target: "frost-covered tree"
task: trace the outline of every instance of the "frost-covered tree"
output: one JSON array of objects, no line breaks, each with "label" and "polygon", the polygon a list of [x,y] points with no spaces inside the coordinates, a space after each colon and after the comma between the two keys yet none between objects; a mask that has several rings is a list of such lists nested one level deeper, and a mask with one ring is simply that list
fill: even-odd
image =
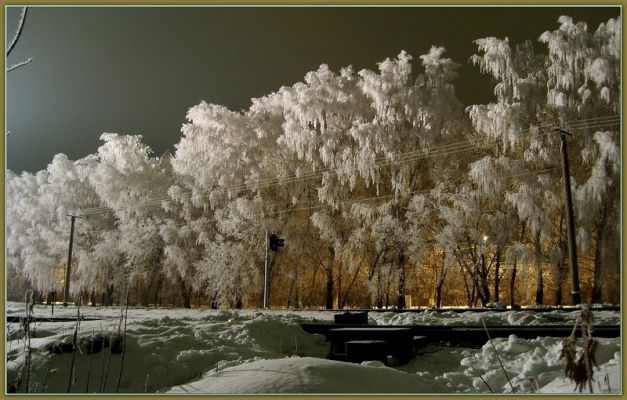
[{"label": "frost-covered tree", "polygon": [[[20,260],[22,273],[29,277],[34,289],[44,292],[58,290],[66,278],[62,271],[67,259],[70,228],[67,214],[85,206],[94,206],[100,201],[89,182],[86,171],[93,162],[92,156],[73,162],[62,154],[58,154],[48,166],[46,170],[33,175],[26,173],[20,175],[10,174],[8,184],[8,251],[10,260],[15,256],[16,260]],[[80,284],[70,286],[73,294],[78,294],[84,287],[80,282],[80,274],[73,272],[70,278]],[[76,234],[76,249],[79,253],[86,244],[81,235]]]},{"label": "frost-covered tree", "polygon": [[47,172],[41,171],[35,175],[25,172],[18,175],[10,171],[7,175],[7,208],[6,212],[7,220],[7,269],[10,282],[20,276],[26,278],[34,290],[48,291],[55,287],[54,276],[54,271],[59,261],[59,254],[51,250],[46,241],[46,233],[54,217],[45,210],[40,201],[39,188],[47,182]]},{"label": "frost-covered tree", "polygon": [[[501,200],[500,204],[505,205],[502,199],[507,196],[511,205],[517,210],[521,223],[529,225],[529,219],[536,218],[529,226],[536,252],[536,303],[542,305],[544,289],[542,266],[543,262],[540,237],[540,226],[549,226],[552,215],[540,205],[544,191],[551,188],[550,184],[538,189],[526,186],[516,189],[510,185],[496,184],[499,175],[493,174],[492,165],[501,164],[503,170],[511,170],[515,165],[507,165],[527,155],[527,164],[517,163],[516,169],[521,173],[547,168],[546,163],[552,159],[546,155],[551,153],[547,148],[554,140],[549,139],[548,144],[538,127],[543,119],[539,107],[543,100],[542,86],[544,82],[542,71],[542,57],[534,54],[533,47],[529,41],[512,48],[507,37],[503,40],[490,37],[474,41],[478,47],[479,53],[472,56],[471,60],[483,72],[492,75],[496,82],[494,90],[496,101],[485,105],[473,105],[466,109],[479,138],[491,154],[475,164],[471,173],[475,181],[483,181],[478,187],[486,189],[485,193]],[[493,200],[492,205],[499,209],[500,222],[512,226],[506,222],[510,213]],[[510,287],[514,289],[515,270],[512,270]],[[497,253],[499,257],[503,241],[499,240]],[[538,204],[531,212],[521,211],[532,208],[531,204]],[[492,177],[493,187],[489,186],[488,177]],[[545,220],[537,220],[541,214],[545,216]],[[501,192],[493,192],[496,187]],[[534,214],[543,210],[548,212]],[[544,235],[546,239],[551,235]]]},{"label": "frost-covered tree", "polygon": [[[482,249],[480,274],[485,298],[491,297],[487,282],[489,273],[493,265],[494,289],[494,302],[500,302],[500,282],[502,274],[501,266],[503,250],[511,243],[517,229],[517,219],[508,204],[502,200],[507,196],[507,192],[516,186],[515,173],[518,169],[520,164],[505,156],[494,158],[489,155],[470,164],[469,176],[477,191],[482,203],[484,226],[481,249]],[[486,265],[485,257],[490,257],[489,265]]]},{"label": "frost-covered tree", "polygon": [[[169,224],[169,231],[178,226],[179,234],[166,237],[168,245],[168,259],[178,266],[180,276],[193,277],[196,273],[202,278],[196,282],[197,290],[203,290],[223,303],[234,305],[242,302],[245,288],[260,287],[263,263],[264,235],[268,227],[263,218],[266,194],[276,190],[271,186],[278,181],[273,177],[265,181],[262,172],[276,172],[267,168],[269,155],[274,153],[271,149],[273,135],[275,140],[278,133],[264,128],[263,124],[255,126],[251,123],[254,117],[203,102],[189,110],[187,117],[189,122],[182,127],[184,137],[178,145],[172,163],[178,184],[169,190],[175,208],[180,208],[178,220]],[[182,256],[188,245],[199,247],[187,257]],[[171,243],[169,238],[179,237],[186,245]],[[227,269],[231,272],[227,275],[222,273]]]},{"label": "frost-covered tree", "polygon": [[[339,75],[334,73],[324,66],[306,76],[305,82],[280,91],[284,112],[284,133],[279,142],[295,152],[301,160],[307,161],[309,170],[323,167],[318,190],[319,201],[332,207],[314,216],[320,228],[332,226],[320,221],[329,220],[336,222],[335,227],[350,225],[350,221],[336,223],[350,214],[347,209],[340,207],[345,199],[363,194],[373,197],[386,193],[393,197],[392,206],[387,209],[400,226],[407,230],[406,212],[412,193],[429,179],[418,173],[415,163],[419,152],[424,151],[450,130],[461,115],[459,105],[455,99],[452,82],[456,66],[451,60],[442,57],[444,49],[433,47],[429,54],[421,57],[425,72],[414,79],[411,72],[411,56],[403,52],[394,60],[387,59],[379,64],[379,72],[364,70],[355,75],[350,67],[341,70]],[[393,245],[398,281],[398,307],[404,307],[406,242],[398,242]],[[329,247],[327,303],[331,297],[334,257],[343,250]],[[338,236],[330,232],[320,232],[332,245],[339,243]]]},{"label": "frost-covered tree", "polygon": [[[25,282],[44,293],[63,283],[70,212],[78,214],[73,261],[72,294],[88,293],[108,304],[129,290],[132,302],[157,303],[168,297],[190,308],[194,301],[234,307],[261,304],[267,232],[284,237],[286,246],[269,257],[269,299],[271,305],[344,307],[354,304],[405,307],[405,294],[433,297],[436,305],[463,301],[470,305],[500,301],[505,264],[512,266],[509,283],[510,304],[516,303],[516,287],[535,291],[535,303],[544,303],[544,284],[553,285],[556,304],[560,304],[566,259],[559,137],[553,129],[556,123],[575,133],[569,142],[579,250],[594,259],[593,302],[603,301],[602,282],[618,273],[618,260],[620,171],[619,117],[620,81],[620,23],[613,19],[589,33],[586,25],[562,16],[557,30],[542,34],[537,49],[529,42],[511,46],[508,39],[484,38],[475,42],[479,50],[470,61],[495,80],[494,101],[462,108],[455,95],[456,64],[444,56],[444,48],[434,46],[415,63],[406,51],[378,63],[376,69],[355,72],[350,66],[334,72],[324,64],[297,83],[253,100],[249,110],[236,111],[203,102],[189,109],[174,156],[154,157],[139,136],[102,134],[103,144],[95,154],[74,162],[59,154],[43,172],[7,175],[7,263],[11,282]],[[535,282],[523,281],[528,271],[535,271]],[[546,266],[551,266],[552,280],[545,281]],[[453,296],[442,292],[454,285]]]},{"label": "frost-covered tree", "polygon": [[159,227],[166,215],[159,199],[164,197],[171,182],[171,176],[169,160],[151,156],[152,150],[145,144],[141,142],[141,136],[131,136],[106,133],[100,137],[104,143],[97,151],[98,163],[89,177],[90,181],[103,204],[107,207],[104,211],[112,214],[117,231],[119,257],[116,263],[117,269],[113,275],[115,280],[108,285],[115,286],[121,299],[125,299],[125,292],[130,285],[143,284],[143,300],[147,303],[147,293],[155,286],[159,286],[164,244],[159,233]]},{"label": "frost-covered tree", "polygon": [[[337,235],[347,224],[341,219],[344,212],[341,202],[346,199],[347,193],[357,185],[359,173],[368,174],[372,172],[372,160],[356,157],[349,130],[361,116],[371,114],[364,96],[357,87],[358,78],[350,67],[342,69],[338,75],[323,64],[318,70],[310,72],[305,76],[305,80],[290,87],[284,87],[277,93],[256,101],[251,109],[257,115],[267,115],[268,121],[277,121],[272,125],[266,122],[264,131],[273,130],[281,135],[275,140],[284,159],[290,160],[289,164],[284,166],[293,170],[288,172],[294,175],[294,182],[289,184],[288,192],[301,194],[301,203],[311,204],[311,192],[316,193],[316,204],[322,203],[330,206],[309,215],[314,226],[320,230],[320,239],[327,245],[326,277],[326,307],[332,309],[335,278],[333,268],[343,250],[339,246],[343,243]],[[324,222],[331,220],[334,226],[331,231],[325,231],[330,225]]]},{"label": "frost-covered tree", "polygon": [[[68,214],[80,216],[79,209],[99,207],[102,203],[100,199],[90,182],[90,177],[98,162],[95,156],[91,155],[73,162],[64,155],[59,153],[48,167],[49,177],[49,183],[46,195],[41,199],[46,199],[47,204],[56,204],[56,212],[58,225],[62,232],[59,236],[63,239],[62,252],[66,257],[70,230]],[[95,294],[95,288],[102,285],[98,267],[83,259],[83,256],[91,251],[92,247],[98,243],[99,239],[96,231],[111,229],[112,225],[110,220],[85,216],[77,220],[74,239],[72,269],[70,291],[76,300],[83,293],[91,292],[93,303]]]},{"label": "frost-covered tree", "polygon": [[[606,23],[602,23],[594,33],[588,31],[585,22],[574,23],[571,18],[563,16],[559,20],[560,26],[558,30],[544,33],[540,38],[541,42],[546,43],[549,53],[547,92],[547,107],[565,126],[573,125],[576,149],[580,149],[582,168],[577,169],[574,179],[581,182],[576,193],[578,222],[582,224],[579,235],[579,244],[586,246],[591,236],[595,238],[594,263],[595,269],[592,302],[601,302],[601,271],[604,264],[602,250],[609,234],[610,240],[617,240],[616,227],[608,229],[607,221],[618,215],[618,201],[619,141],[620,135],[616,118],[598,118],[616,115],[620,109],[620,60],[621,24],[619,19],[611,19]],[[568,124],[573,120],[585,120],[587,124]]]},{"label": "frost-covered tree", "polygon": [[[553,125],[573,126],[575,130],[575,149],[581,149],[584,160],[599,152],[594,149],[598,144],[591,140],[595,128],[615,121],[599,117],[611,115],[617,111],[618,57],[617,36],[621,25],[613,20],[601,25],[594,35],[588,32],[585,23],[575,23],[568,17],[560,17],[560,29],[540,35],[540,41],[547,44],[548,54],[534,54],[532,46],[527,42],[512,48],[507,39],[486,38],[475,41],[480,51],[470,59],[484,72],[491,74],[497,82],[495,87],[496,103],[468,107],[467,111],[479,135],[495,141],[497,156],[504,153],[525,161],[520,172],[547,171],[532,180],[526,179],[516,190],[507,193],[508,202],[517,210],[520,220],[525,223],[535,249],[536,269],[536,303],[543,302],[542,264],[547,260],[554,266],[553,271],[559,298],[564,274],[561,269],[564,240],[560,239],[555,244],[551,239],[551,225],[556,226],[561,207],[559,151],[558,135],[551,132]],[[576,166],[574,180],[585,179],[587,169]],[[562,237],[562,231],[559,227],[557,236]],[[548,253],[543,253],[543,247],[548,247]],[[584,214],[589,209],[581,207]],[[586,190],[582,188],[580,198]]]},{"label": "frost-covered tree", "polygon": [[[588,162],[592,164],[589,178],[577,189],[576,198],[580,208],[578,221],[580,225],[579,236],[579,242],[586,250],[592,236],[594,239],[594,276],[591,303],[602,303],[603,272],[608,264],[618,265],[618,254],[620,231],[620,170],[620,151],[617,131],[597,131],[594,136],[596,146],[589,146],[587,152]],[[589,148],[595,148],[590,152]]]}]

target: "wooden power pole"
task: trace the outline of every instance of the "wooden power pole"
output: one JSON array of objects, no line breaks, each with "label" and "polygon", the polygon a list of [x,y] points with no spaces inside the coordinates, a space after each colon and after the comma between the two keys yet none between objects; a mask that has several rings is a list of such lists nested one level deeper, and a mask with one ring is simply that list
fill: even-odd
[{"label": "wooden power pole", "polygon": [[569,258],[571,281],[571,286],[572,304],[575,305],[581,304],[581,297],[576,246],[575,227],[573,213],[572,197],[570,181],[570,177],[566,135],[572,136],[572,133],[562,128],[554,128],[560,133],[561,141],[561,151],[563,171],[564,188],[566,203],[566,211],[568,234],[568,242]]},{"label": "wooden power pole", "polygon": [[68,259],[66,267],[66,271],[64,291],[63,304],[64,307],[67,307],[68,303],[70,283],[71,267],[72,254],[73,240],[75,221],[76,218],[80,218],[82,217],[69,213],[66,215],[71,217],[71,226],[69,244]]}]

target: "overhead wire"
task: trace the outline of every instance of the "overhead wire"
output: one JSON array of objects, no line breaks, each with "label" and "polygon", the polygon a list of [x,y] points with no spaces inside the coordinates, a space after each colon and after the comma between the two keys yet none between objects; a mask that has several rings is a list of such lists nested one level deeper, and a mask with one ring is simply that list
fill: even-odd
[{"label": "overhead wire", "polygon": [[[391,159],[376,165],[378,166],[385,165],[392,163],[399,163],[415,161],[426,158],[453,154],[466,151],[478,146],[469,144],[469,141],[463,141],[452,144],[445,145],[431,149],[404,153],[400,153],[398,159]],[[266,184],[262,185],[257,185],[256,189],[270,186],[277,183],[284,184],[310,179],[320,176],[323,172],[318,171],[311,176],[292,177],[287,179],[279,180],[281,178],[270,178]],[[156,206],[170,197],[164,197],[155,199],[125,203],[128,211],[132,206]],[[223,194],[230,190],[242,190],[251,184],[245,184],[229,187],[221,188],[198,197],[205,197],[214,194]],[[88,215],[111,211],[110,207],[100,207],[102,208],[83,209],[87,211],[80,212],[80,215]],[[606,126],[609,123],[605,123],[597,124],[593,126],[584,124],[569,124],[575,126],[579,129],[602,126]],[[546,134],[551,133],[554,131],[542,131],[537,134]],[[412,157],[407,157],[406,155],[416,154],[423,153]],[[438,149],[445,149],[450,151],[438,151]],[[52,222],[56,217],[51,220],[46,218],[45,220]],[[530,128],[523,131],[529,131],[534,128]],[[453,144],[457,146],[452,148]],[[193,197],[190,194],[189,198]]]},{"label": "overhead wire", "polygon": [[[383,156],[378,158],[379,162],[376,166],[386,165],[395,163],[415,161],[420,159],[452,154],[461,152],[478,147],[469,140],[438,146],[432,148],[416,150],[404,153],[399,153],[397,159],[393,156]],[[303,174],[299,176],[294,175],[287,177],[274,177],[262,179],[254,182],[250,182],[218,188],[213,190],[208,193],[201,195],[188,194],[180,197],[183,199],[188,199],[193,197],[202,198],[217,194],[225,194],[231,191],[237,191],[246,189],[252,186],[256,189],[263,188],[279,183],[284,184],[313,179],[320,177],[326,172],[332,171],[332,167],[331,167]],[[162,201],[170,199],[168,196],[142,201],[127,203],[128,207],[132,206],[141,205],[149,206],[158,204]],[[81,210],[81,215],[86,215],[110,210],[110,207],[98,207],[100,208],[85,209]],[[583,124],[576,122],[568,125],[580,129],[586,129],[594,126],[590,125],[587,121],[591,121],[595,119],[585,119]],[[605,116],[597,119],[606,121],[612,118],[621,118],[617,116]],[[519,131],[519,133],[530,132],[535,128],[533,127]],[[538,133],[540,135],[554,132],[545,130]],[[547,123],[538,126],[550,126],[555,124]],[[604,127],[607,122],[595,125]]]},{"label": "overhead wire", "polygon": [[[188,194],[181,197],[181,199],[196,197],[204,198],[215,194],[224,194],[230,191],[244,190],[251,186],[258,188],[263,188],[278,183],[283,184],[317,178],[330,171],[333,167],[330,167],[297,176],[294,174],[287,177],[271,177],[252,182],[244,183],[215,189],[206,194],[194,196],[193,194]],[[451,154],[464,151],[477,146],[469,140],[459,142],[438,146],[432,148],[416,150],[398,154],[398,159],[393,156],[382,156],[378,158],[379,162],[378,166],[401,162],[402,161],[414,161],[422,158],[426,158],[443,154],[437,152],[446,149],[451,150]],[[594,126],[590,125],[589,121],[609,121],[612,119],[620,119],[620,116],[606,116],[603,117],[580,120],[568,124],[568,126],[583,129],[605,126],[606,122],[602,122]],[[150,206],[159,204],[161,201],[168,200],[170,196],[166,196],[147,200],[141,200],[125,203],[128,207],[140,205]],[[96,207],[96,208],[81,209],[81,215],[85,215],[110,211],[111,207]],[[541,127],[556,126],[552,123],[546,123],[519,131],[518,133],[530,132],[537,127]],[[551,133],[554,131],[542,131],[538,134],[546,134]],[[419,154],[422,156],[415,158],[411,156]]]},{"label": "overhead wire", "polygon": [[[307,211],[326,208],[335,206],[351,204],[396,197],[393,193],[387,195],[373,196],[356,199],[347,200],[333,204],[321,204],[313,206],[294,208],[290,208],[252,214],[254,216],[269,216],[301,211]],[[546,168],[540,170],[528,171],[509,175],[508,178],[517,178],[522,176],[535,175],[548,172],[555,168]],[[430,188],[428,189],[424,189],[408,192],[407,195],[416,195],[430,192],[434,189]],[[80,233],[98,233],[118,231],[117,227],[116,229],[92,231],[83,231]],[[178,227],[188,225],[190,224],[187,222],[184,222],[174,225]]]},{"label": "overhead wire", "polygon": [[[393,155],[385,155],[378,157],[379,163],[375,163],[375,166],[409,162],[427,158],[449,155],[467,151],[479,147],[470,140],[465,140],[457,142]],[[293,174],[287,177],[274,177],[262,179],[254,182],[250,182],[218,188],[201,195],[194,195],[190,192],[179,199],[202,198],[210,196],[225,194],[231,191],[240,191],[253,186],[256,190],[278,184],[293,183],[317,178],[332,170],[332,166],[327,168],[299,175]],[[615,115],[572,121],[565,123],[568,127],[579,129],[586,129],[612,125],[620,123],[620,116]],[[118,211],[129,210],[137,206],[141,207],[158,206],[162,201],[169,200],[169,195],[152,199],[122,203],[122,208],[118,208]],[[545,123],[518,131],[518,135],[528,134],[535,130],[538,135],[546,135],[555,131],[551,130],[538,130],[539,127],[556,126],[552,123]],[[82,216],[114,211],[111,207],[104,206],[80,209],[76,211]],[[35,221],[51,222],[59,218],[56,216],[52,218],[44,218]]]}]

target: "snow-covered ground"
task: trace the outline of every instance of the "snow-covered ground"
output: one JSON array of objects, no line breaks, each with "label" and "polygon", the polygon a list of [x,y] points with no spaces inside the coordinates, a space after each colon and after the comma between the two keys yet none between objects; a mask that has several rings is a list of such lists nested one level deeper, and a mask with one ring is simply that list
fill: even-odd
[{"label": "snow-covered ground", "polygon": [[[60,341],[71,343],[75,322],[33,322],[31,385],[30,392],[41,392],[45,386],[46,393],[65,393],[71,383],[71,391],[80,393],[115,392],[119,381],[119,392],[220,393],[469,393],[512,392],[511,384],[518,393],[542,392],[555,393],[573,393],[576,385],[564,377],[563,362],[559,357],[563,338],[543,337],[527,340],[514,337],[492,339],[499,356],[488,341],[480,348],[447,347],[430,345],[408,364],[392,368],[375,361],[354,364],[324,359],[329,347],[322,336],[305,333],[299,326],[300,322],[331,321],[334,313],[325,311],[253,310],[234,311],[201,309],[129,308],[126,332],[128,345],[124,354],[110,352],[109,347],[100,350],[97,343],[92,350],[85,340],[90,336],[124,331],[120,308],[83,307],[80,311],[85,319],[99,318],[93,321],[85,320],[80,323],[79,336],[85,341],[77,353],[52,354],[49,349]],[[405,313],[369,312],[370,323],[399,325],[420,324],[456,324],[481,325],[481,318],[489,325],[502,323],[516,325],[573,324],[577,313],[560,311],[534,313],[518,311],[475,313],[439,312]],[[622,393],[621,376],[620,338],[597,338],[594,393]],[[10,385],[22,376],[22,392],[26,375],[24,341],[19,338],[19,323],[9,323],[7,327],[6,358],[7,380]],[[595,324],[619,324],[621,319],[618,312],[594,311]],[[54,317],[76,317],[76,308],[55,307]],[[24,304],[7,303],[7,315],[24,315]],[[34,306],[34,317],[50,317],[50,307]],[[69,371],[74,357],[75,377],[70,381]],[[509,382],[499,363],[499,357],[507,372]]]}]

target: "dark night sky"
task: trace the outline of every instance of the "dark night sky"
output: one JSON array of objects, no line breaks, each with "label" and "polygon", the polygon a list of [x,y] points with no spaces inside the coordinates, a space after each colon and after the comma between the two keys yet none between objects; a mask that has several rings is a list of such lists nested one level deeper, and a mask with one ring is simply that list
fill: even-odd
[{"label": "dark night sky", "polygon": [[[388,57],[394,57],[403,49],[414,56],[415,70],[421,71],[418,57],[435,44],[447,48],[446,55],[462,65],[457,82],[458,97],[466,104],[491,101],[491,85],[467,60],[475,50],[472,40],[486,36],[509,37],[511,43],[537,39],[543,31],[557,29],[557,17],[564,14],[588,22],[588,30],[595,31],[600,22],[619,15],[620,9],[616,6],[602,8],[578,7],[478,7],[314,8],[134,7],[33,7],[29,9],[23,35],[8,61],[9,66],[30,56],[35,59],[32,63],[6,75],[6,122],[10,134],[7,139],[7,167],[15,172],[44,169],[56,153],[65,153],[73,160],[97,151],[100,133],[140,134],[158,155],[179,142],[181,125],[188,109],[202,100],[239,110],[248,108],[252,97],[259,97],[302,80],[306,73],[325,63],[335,70],[351,64],[356,71],[365,68],[376,70],[376,63]],[[7,37],[11,36],[17,20],[17,8],[8,8],[7,13]]]}]

